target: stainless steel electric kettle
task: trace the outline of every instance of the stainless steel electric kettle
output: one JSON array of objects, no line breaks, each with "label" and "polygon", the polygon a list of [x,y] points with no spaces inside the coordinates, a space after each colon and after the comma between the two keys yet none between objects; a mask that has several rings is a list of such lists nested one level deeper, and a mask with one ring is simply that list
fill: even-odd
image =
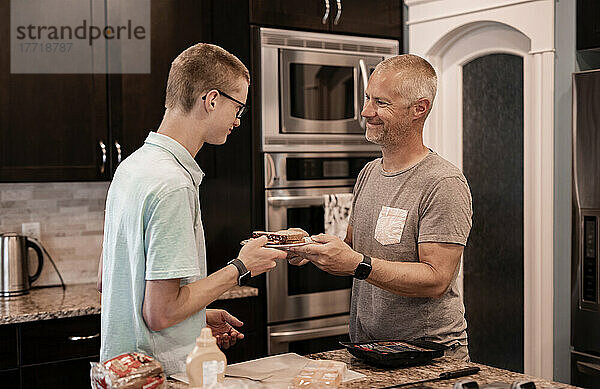
[{"label": "stainless steel electric kettle", "polygon": [[[0,235],[0,297],[9,297],[21,295],[29,293],[30,286],[39,276],[43,268],[43,256],[42,249],[38,243],[26,236],[20,235],[16,233],[4,233]],[[29,275],[29,263],[28,258],[29,248],[31,248],[37,253],[38,265],[34,275]]]}]

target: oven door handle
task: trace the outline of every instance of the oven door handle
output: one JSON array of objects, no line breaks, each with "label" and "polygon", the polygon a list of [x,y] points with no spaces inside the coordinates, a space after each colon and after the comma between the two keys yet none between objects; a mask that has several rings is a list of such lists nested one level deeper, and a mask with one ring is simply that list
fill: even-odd
[{"label": "oven door handle", "polygon": [[593,363],[585,362],[581,361],[577,361],[576,364],[577,366],[577,370],[581,373],[592,376],[600,376],[600,365]]},{"label": "oven door handle", "polygon": [[324,205],[325,200],[322,195],[317,196],[275,196],[267,198],[267,203],[272,206],[289,206],[293,207],[300,206],[315,206]]},{"label": "oven door handle", "polygon": [[[368,83],[368,74],[365,62],[362,58],[359,61],[359,67],[361,78],[362,76],[363,86],[362,95],[363,97],[362,102],[363,100],[362,108],[360,108],[362,113],[362,109],[363,107],[364,109],[366,88]],[[362,117],[360,112],[359,111],[360,120],[359,118],[360,126],[364,129],[365,129],[366,123],[366,118]]]},{"label": "oven door handle", "polygon": [[270,154],[265,154],[265,155],[267,162],[267,170],[266,175],[267,175],[266,179],[267,183],[266,186],[268,187],[272,187],[275,181],[280,179],[278,178],[276,174],[276,169],[275,164],[273,158]]},{"label": "oven door handle", "polygon": [[278,342],[285,342],[285,343],[323,337],[341,335],[348,334],[349,328],[347,324],[335,326],[311,329],[292,331],[284,331],[271,333],[269,337]]}]

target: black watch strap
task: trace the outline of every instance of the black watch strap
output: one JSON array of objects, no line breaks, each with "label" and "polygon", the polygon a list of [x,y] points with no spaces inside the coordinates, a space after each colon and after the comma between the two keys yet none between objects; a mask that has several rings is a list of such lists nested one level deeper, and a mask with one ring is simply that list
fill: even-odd
[{"label": "black watch strap", "polygon": [[238,284],[239,286],[243,286],[247,284],[250,279],[250,273],[247,269],[243,262],[238,258],[235,258],[227,263],[227,265],[233,265],[237,268],[238,272]]},{"label": "black watch strap", "polygon": [[359,280],[365,280],[369,276],[372,269],[371,259],[372,258],[368,256],[363,254],[363,259],[361,263],[359,263],[354,272],[354,278],[358,279]]}]

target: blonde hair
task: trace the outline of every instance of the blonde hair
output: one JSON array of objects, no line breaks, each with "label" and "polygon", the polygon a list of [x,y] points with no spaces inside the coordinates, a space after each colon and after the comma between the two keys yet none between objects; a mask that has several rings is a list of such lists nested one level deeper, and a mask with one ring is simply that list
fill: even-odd
[{"label": "blonde hair", "polygon": [[395,92],[410,104],[414,103],[421,98],[425,98],[429,100],[432,107],[437,90],[437,76],[435,71],[431,64],[424,59],[416,55],[409,54],[405,54],[389,58],[379,63],[376,67],[375,72],[394,73],[394,79],[395,83],[394,88]]},{"label": "blonde hair", "polygon": [[237,57],[218,46],[204,43],[198,43],[179,54],[172,63],[167,82],[165,106],[168,109],[180,108],[185,113],[190,113],[200,94],[211,89],[217,89],[222,90],[226,93],[236,88],[241,78],[244,78],[249,84],[250,76],[247,68]]}]

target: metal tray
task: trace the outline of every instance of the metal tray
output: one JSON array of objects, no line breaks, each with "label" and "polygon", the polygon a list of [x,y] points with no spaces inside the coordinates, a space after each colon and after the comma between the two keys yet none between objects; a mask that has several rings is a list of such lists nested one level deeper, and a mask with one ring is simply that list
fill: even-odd
[{"label": "metal tray", "polygon": [[387,340],[383,341],[359,342],[358,343],[346,342],[340,342],[351,354],[369,364],[386,367],[396,367],[420,365],[428,363],[435,358],[442,357],[447,347],[441,344],[425,340]]}]

